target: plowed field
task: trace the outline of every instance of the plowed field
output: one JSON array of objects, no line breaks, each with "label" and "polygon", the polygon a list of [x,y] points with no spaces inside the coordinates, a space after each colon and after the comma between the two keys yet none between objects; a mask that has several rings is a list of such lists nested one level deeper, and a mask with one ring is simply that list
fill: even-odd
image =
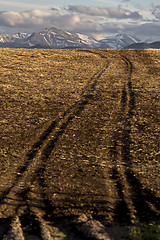
[{"label": "plowed field", "polygon": [[[0,147],[0,239],[48,239],[66,239],[70,240],[87,239],[123,239],[123,226],[136,222],[160,222],[160,216],[160,78],[160,50],[48,50],[0,49],[0,130],[1,134]],[[122,227],[117,229],[117,225]]]}]

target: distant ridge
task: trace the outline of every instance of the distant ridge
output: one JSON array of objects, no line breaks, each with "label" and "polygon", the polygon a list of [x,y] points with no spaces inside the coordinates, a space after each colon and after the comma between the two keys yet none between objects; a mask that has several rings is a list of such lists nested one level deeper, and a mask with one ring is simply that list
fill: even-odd
[{"label": "distant ridge", "polygon": [[123,48],[128,49],[150,49],[148,48],[156,49],[160,49],[160,41],[155,41],[157,42],[149,43],[144,42],[142,43],[135,43],[130,45],[126,47]]}]

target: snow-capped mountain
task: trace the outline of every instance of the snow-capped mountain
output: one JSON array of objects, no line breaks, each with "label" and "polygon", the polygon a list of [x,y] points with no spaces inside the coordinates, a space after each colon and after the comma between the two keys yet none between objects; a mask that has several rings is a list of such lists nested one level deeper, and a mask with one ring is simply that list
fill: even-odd
[{"label": "snow-capped mountain", "polygon": [[23,33],[13,34],[15,35],[0,34],[0,47],[15,47],[40,48],[96,48],[99,46],[99,42],[89,36],[77,33],[72,33],[58,29],[54,27],[50,27],[52,28],[48,28],[41,32],[29,34]]},{"label": "snow-capped mountain", "polygon": [[33,33],[27,40],[30,44],[36,46],[36,45],[43,46],[47,46],[51,48],[91,48],[95,46],[97,46],[98,42],[94,39],[88,36],[80,34],[74,33],[72,33],[58,29],[54,27],[46,29],[45,30],[45,31],[37,33]]},{"label": "snow-capped mountain", "polygon": [[11,35],[7,34],[0,34],[0,43],[11,42],[20,41],[25,39],[29,37],[30,35],[31,34],[23,33],[19,33]]},{"label": "snow-capped mountain", "polygon": [[30,48],[84,48],[111,48],[118,49],[126,47],[131,44],[138,43],[142,42],[141,41],[135,37],[125,34],[117,34],[98,41],[93,38],[86,35],[81,34],[77,33],[72,33],[53,27],[49,28],[46,28],[44,31],[30,34],[24,33],[19,33],[11,35],[5,34],[0,34],[0,47],[21,48],[19,47]]},{"label": "snow-capped mountain", "polygon": [[119,49],[124,48],[124,47],[134,43],[138,43],[141,42],[139,39],[130,35],[124,34],[117,34],[114,36],[110,36],[106,38],[99,41],[101,44],[100,43],[100,48],[110,48]]},{"label": "snow-capped mountain", "polygon": [[16,34],[11,35],[7,34],[0,34],[0,47],[13,47],[17,48],[22,47],[28,47],[28,43],[26,46],[25,41],[31,34],[25,33],[18,33]]}]

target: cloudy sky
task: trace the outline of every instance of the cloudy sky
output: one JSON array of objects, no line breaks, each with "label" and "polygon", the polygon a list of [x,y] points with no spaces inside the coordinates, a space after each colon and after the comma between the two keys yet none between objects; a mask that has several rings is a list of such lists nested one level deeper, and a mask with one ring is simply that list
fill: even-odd
[{"label": "cloudy sky", "polygon": [[41,31],[45,28],[54,26],[68,31],[81,33],[89,35],[98,39],[104,38],[104,37],[118,33],[124,33],[131,34],[143,40],[150,37],[154,37],[160,40],[160,0],[80,0],[34,0],[0,0],[0,33],[8,33]]}]

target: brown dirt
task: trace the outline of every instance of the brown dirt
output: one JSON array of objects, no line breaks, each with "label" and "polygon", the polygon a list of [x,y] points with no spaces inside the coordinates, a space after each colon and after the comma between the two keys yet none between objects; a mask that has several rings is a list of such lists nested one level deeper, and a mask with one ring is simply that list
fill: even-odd
[{"label": "brown dirt", "polygon": [[159,171],[160,163],[159,140],[160,132],[160,98],[159,74],[160,64],[159,50],[48,50],[0,49],[1,58],[0,75],[1,92],[0,99],[2,107],[0,111],[1,151],[0,174],[0,239],[107,239],[124,239],[127,234],[125,225],[140,221],[160,221],[160,204]]}]

